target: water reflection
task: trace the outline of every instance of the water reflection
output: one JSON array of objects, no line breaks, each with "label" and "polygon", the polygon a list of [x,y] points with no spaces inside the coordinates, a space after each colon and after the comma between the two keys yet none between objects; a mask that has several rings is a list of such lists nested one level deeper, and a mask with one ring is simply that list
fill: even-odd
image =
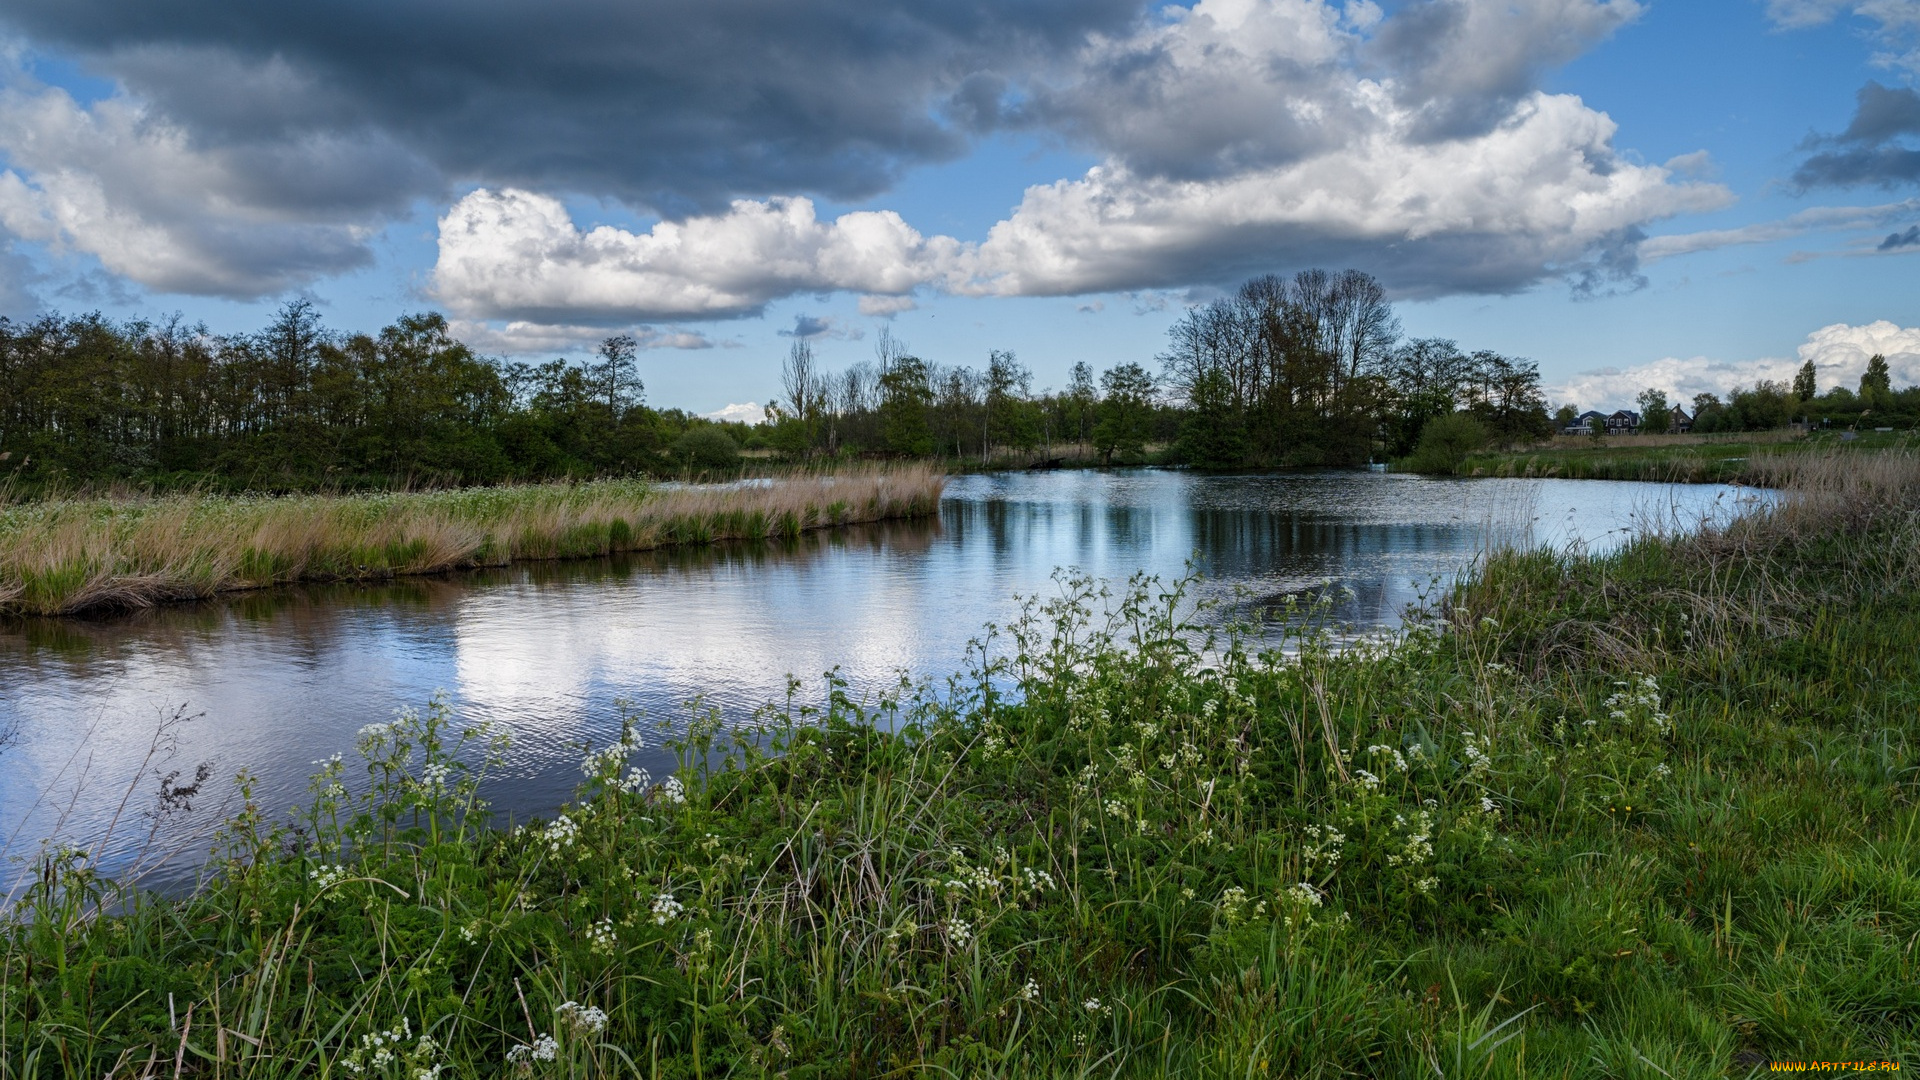
[{"label": "water reflection", "polygon": [[[968,477],[953,482],[939,519],[812,534],[793,543],[732,546],[510,568],[375,586],[292,588],[102,620],[33,620],[0,625],[0,732],[17,731],[0,756],[0,842],[20,856],[53,831],[92,844],[123,800],[129,778],[146,773],[136,808],[151,803],[152,764],[143,765],[156,721],[181,709],[199,717],[182,728],[178,762],[212,761],[223,778],[244,766],[257,776],[264,806],[287,807],[299,800],[314,760],[350,748],[356,730],[445,688],[460,717],[503,723],[517,736],[510,766],[490,788],[497,807],[522,815],[547,811],[565,798],[578,778],[576,743],[607,740],[618,727],[618,699],[663,719],[697,696],[738,717],[785,694],[789,673],[810,681],[836,665],[858,691],[880,690],[900,676],[944,676],[962,665],[968,639],[1016,614],[1014,595],[1048,592],[1057,566],[1118,580],[1140,571],[1174,578],[1193,560],[1209,575],[1199,594],[1229,602],[1224,617],[1335,587],[1339,619],[1361,626],[1390,625],[1421,591],[1463,569],[1492,538],[1603,548],[1637,525],[1686,523],[1731,509],[1731,489],[1553,481],[1437,481],[1345,471],[1223,478],[1138,470]],[[103,854],[108,867],[127,857],[145,826],[130,828]],[[185,823],[168,821],[162,838],[185,837]],[[659,776],[670,763],[659,756],[643,764]],[[189,816],[205,821],[218,798]]]}]

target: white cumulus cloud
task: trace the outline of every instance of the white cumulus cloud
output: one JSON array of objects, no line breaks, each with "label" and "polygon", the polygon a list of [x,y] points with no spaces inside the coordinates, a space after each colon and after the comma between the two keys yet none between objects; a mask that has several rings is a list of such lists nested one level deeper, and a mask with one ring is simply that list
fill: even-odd
[{"label": "white cumulus cloud", "polygon": [[1881,320],[1863,325],[1833,324],[1810,333],[1793,358],[1774,357],[1732,362],[1705,357],[1667,358],[1626,368],[1606,368],[1582,373],[1547,389],[1552,401],[1605,411],[1632,406],[1637,393],[1655,387],[1682,404],[1704,392],[1724,398],[1736,387],[1750,386],[1760,380],[1790,382],[1806,360],[1814,363],[1821,392],[1837,386],[1856,388],[1872,354],[1886,356],[1895,386],[1920,384],[1920,328],[1904,328],[1891,321]]},{"label": "white cumulus cloud", "polygon": [[434,292],[453,309],[472,317],[560,321],[739,316],[789,295],[860,292],[864,314],[890,314],[920,287],[969,296],[1060,295],[1217,285],[1254,273],[1317,264],[1369,268],[1401,296],[1516,291],[1552,277],[1633,279],[1643,226],[1670,216],[1728,204],[1727,189],[1616,153],[1614,121],[1573,95],[1542,93],[1531,85],[1542,66],[1568,59],[1641,11],[1633,0],[1434,0],[1381,20],[1373,7],[1312,0],[1201,0],[1190,8],[1169,7],[1126,37],[1093,36],[1075,60],[1029,84],[1030,97],[992,122],[1047,127],[1098,151],[1105,160],[1082,176],[1029,187],[1015,210],[978,240],[923,235],[891,211],[861,211],[823,222],[804,197],[735,200],[726,211],[663,222],[646,231],[576,225],[555,197],[517,188],[474,190],[442,217]]},{"label": "white cumulus cloud", "polygon": [[720,409],[701,414],[704,418],[723,422],[758,423],[765,419],[765,408],[756,401],[738,404],[730,404]]},{"label": "white cumulus cloud", "polygon": [[703,333],[672,327],[637,326],[623,331],[600,326],[537,323],[521,320],[498,326],[480,320],[454,319],[448,323],[453,336],[480,353],[509,356],[557,354],[567,352],[591,352],[608,337],[624,332],[634,337],[640,350],[662,349],[701,350],[715,347],[717,343]]},{"label": "white cumulus cloud", "polygon": [[827,223],[817,219],[812,201],[803,197],[735,201],[727,213],[659,223],[643,234],[606,225],[581,231],[558,199],[528,191],[479,189],[466,195],[440,219],[438,260],[433,272],[433,292],[456,312],[475,317],[548,321],[567,318],[717,318],[755,313],[771,300],[801,292],[854,291],[871,294],[904,294],[934,277],[958,245],[947,238],[925,239],[891,211],[849,213]]},{"label": "white cumulus cloud", "polygon": [[368,206],[356,193],[368,173],[408,173],[413,167],[405,153],[383,138],[316,137],[294,146],[201,145],[187,130],[122,94],[84,106],[63,89],[38,85],[13,67],[0,91],[0,151],[12,167],[0,173],[0,226],[22,239],[95,257],[107,271],[159,291],[249,299],[274,294],[372,261],[366,245],[380,219],[400,206]]}]

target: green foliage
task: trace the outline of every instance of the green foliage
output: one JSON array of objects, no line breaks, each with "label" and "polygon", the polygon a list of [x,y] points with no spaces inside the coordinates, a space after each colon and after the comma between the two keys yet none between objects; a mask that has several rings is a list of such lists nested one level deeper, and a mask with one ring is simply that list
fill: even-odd
[{"label": "green foliage", "polygon": [[1657,388],[1649,388],[1638,394],[1637,401],[1641,408],[1641,419],[1640,432],[1647,434],[1663,434],[1669,431],[1672,420],[1671,407],[1668,402],[1664,391]]},{"label": "green foliage", "polygon": [[1247,442],[1238,413],[1231,400],[1231,385],[1223,373],[1211,372],[1201,376],[1192,389],[1190,407],[1182,427],[1179,450],[1185,461],[1200,468],[1229,468],[1243,464],[1247,455]]},{"label": "green foliage", "polygon": [[1473,417],[1464,413],[1452,413],[1435,419],[1426,424],[1417,449],[1402,465],[1406,470],[1434,474],[1451,475],[1457,472],[1470,454],[1486,445],[1488,436],[1485,427]]},{"label": "green foliage", "polygon": [[552,820],[492,828],[479,792],[506,748],[483,730],[460,731],[443,702],[362,731],[353,757],[324,762],[298,821],[282,827],[249,802],[218,838],[215,873],[194,895],[166,900],[101,881],[78,851],[48,851],[0,940],[0,1076],[161,1074],[177,1059],[204,1075],[827,1076],[934,1072],[973,1076],[1738,1076],[1755,1061],[1911,1058],[1920,997],[1910,942],[1920,933],[1920,816],[1908,795],[1920,748],[1912,702],[1920,691],[1920,609],[1906,565],[1882,556],[1913,541],[1909,513],[1862,532],[1784,533],[1758,527],[1686,541],[1643,540],[1608,558],[1507,553],[1393,638],[1353,643],[1315,605],[1287,607],[1280,645],[1257,653],[1184,600],[1185,587],[1142,578],[1115,590],[1077,577],[976,648],[970,670],[948,682],[860,700],[835,675],[733,729],[698,703],[673,725],[674,776],[651,778],[631,764],[644,732],[630,720],[612,745],[582,748],[584,787]]},{"label": "green foliage", "polygon": [[1115,457],[1138,459],[1144,452],[1146,441],[1150,437],[1153,412],[1154,381],[1152,375],[1138,364],[1121,364],[1102,374],[1103,397],[1098,408],[1098,419],[1092,434],[1094,447],[1104,463],[1111,464]]},{"label": "green foliage", "polygon": [[739,448],[725,432],[710,426],[696,426],[681,435],[669,448],[669,455],[675,462],[695,471],[724,472],[737,469],[740,461]]}]

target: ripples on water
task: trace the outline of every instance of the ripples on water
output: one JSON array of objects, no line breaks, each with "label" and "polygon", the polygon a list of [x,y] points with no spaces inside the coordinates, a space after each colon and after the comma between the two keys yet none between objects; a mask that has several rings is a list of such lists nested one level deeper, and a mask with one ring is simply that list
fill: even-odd
[{"label": "ripples on water", "polygon": [[[939,518],[809,534],[795,543],[740,545],[541,564],[371,586],[290,588],[108,619],[0,622],[0,734],[0,842],[10,856],[31,855],[49,834],[93,844],[121,804],[161,718],[186,709],[173,769],[212,760],[216,779],[193,812],[162,824],[162,845],[191,844],[192,828],[218,819],[237,768],[254,773],[263,806],[282,809],[302,800],[313,761],[350,748],[357,729],[446,689],[462,719],[490,719],[514,731],[512,761],[486,788],[497,808],[522,816],[549,811],[568,797],[579,778],[577,743],[612,739],[622,698],[654,718],[672,717],[684,701],[701,696],[737,717],[784,695],[790,672],[818,688],[820,673],[836,665],[858,692],[961,669],[969,639],[1017,614],[1015,594],[1051,594],[1054,569],[1069,566],[1119,582],[1140,570],[1175,579],[1193,558],[1208,577],[1197,594],[1228,601],[1225,617],[1281,608],[1289,595],[1338,595],[1335,618],[1358,627],[1388,627],[1421,592],[1463,570],[1492,542],[1606,550],[1635,528],[1693,528],[1704,515],[1729,516],[1744,493],[1731,488],[1573,481],[1443,480],[1347,471],[1221,477],[1141,470],[972,476],[951,481]],[[148,776],[100,861],[110,871],[146,838],[154,778]],[[176,880],[192,873],[193,858],[176,859],[167,872]],[[661,776],[670,764],[664,755],[640,762]]]}]

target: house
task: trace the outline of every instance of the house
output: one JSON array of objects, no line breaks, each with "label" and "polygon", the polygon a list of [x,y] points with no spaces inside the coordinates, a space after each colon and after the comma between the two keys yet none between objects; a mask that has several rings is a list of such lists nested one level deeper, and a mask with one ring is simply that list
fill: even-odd
[{"label": "house", "polygon": [[1563,435],[1583,435],[1591,433],[1593,420],[1599,419],[1604,423],[1606,415],[1594,410],[1590,410],[1581,414],[1562,430]]},{"label": "house", "polygon": [[1682,434],[1690,432],[1693,426],[1693,418],[1681,407],[1676,405],[1672,408],[1669,426],[1669,431]]},{"label": "house", "polygon": [[1631,410],[1621,409],[1606,417],[1605,422],[1608,434],[1629,434],[1638,430],[1641,422],[1640,414]]}]

